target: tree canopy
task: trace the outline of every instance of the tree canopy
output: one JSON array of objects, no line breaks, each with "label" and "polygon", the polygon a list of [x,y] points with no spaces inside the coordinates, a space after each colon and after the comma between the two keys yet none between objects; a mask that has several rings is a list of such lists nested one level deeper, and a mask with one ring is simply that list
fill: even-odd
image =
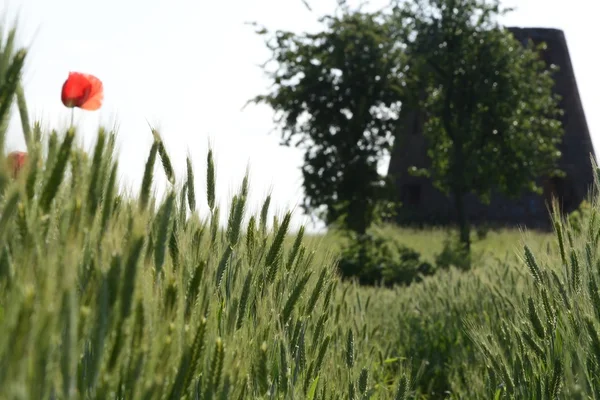
[{"label": "tree canopy", "polygon": [[526,190],[540,191],[536,185],[539,176],[555,173],[560,153],[557,148],[562,138],[558,98],[553,93],[552,68],[548,68],[540,55],[541,47],[524,46],[498,23],[498,17],[508,11],[500,8],[498,0],[409,0],[396,3],[390,12],[368,13],[342,5],[337,15],[321,18],[325,27],[322,32],[298,34],[286,31],[270,33],[264,28],[258,33],[265,35],[276,69],[265,68],[273,85],[268,93],[256,97],[253,101],[269,105],[275,112],[275,122],[281,130],[284,145],[304,147],[305,153],[302,169],[305,198],[303,208],[308,213],[318,212],[328,224],[342,220],[346,228],[363,234],[377,215],[377,207],[386,201],[390,187],[377,168],[399,133],[398,120],[401,109],[417,109],[424,114],[430,166],[425,172],[437,187],[454,199],[462,243],[469,247],[469,225],[464,204],[465,195],[473,193],[486,202],[494,189],[514,197]]},{"label": "tree canopy", "polygon": [[519,195],[525,190],[538,191],[537,181],[542,175],[558,173],[556,165],[560,155],[557,147],[562,139],[563,130],[559,118],[558,96],[553,93],[553,68],[548,68],[541,56],[542,46],[534,46],[531,42],[524,46],[507,30],[498,24],[497,17],[506,11],[500,9],[498,1],[473,0],[414,0],[400,5],[395,9],[396,20],[405,25],[410,21],[414,38],[406,42],[411,90],[424,93],[423,100],[411,104],[425,114],[425,132],[431,164],[427,172],[437,187],[454,198],[462,243],[469,246],[469,228],[464,205],[464,197],[472,192],[485,202],[489,201],[492,190],[497,190],[512,197]]},{"label": "tree canopy", "polygon": [[268,104],[276,113],[275,121],[281,129],[284,146],[301,146],[305,151],[302,169],[305,200],[303,207],[306,212],[319,212],[328,225],[342,219],[345,227],[360,233],[364,232],[373,220],[380,199],[385,199],[387,187],[384,176],[379,175],[378,165],[393,143],[403,84],[401,70],[403,53],[396,25],[383,13],[367,13],[345,7],[339,15],[321,18],[326,29],[316,34],[297,34],[285,31],[278,31],[272,34],[263,29],[260,33],[268,36],[267,42],[277,67],[272,70],[264,66],[273,85],[270,93],[255,97],[254,102]]}]

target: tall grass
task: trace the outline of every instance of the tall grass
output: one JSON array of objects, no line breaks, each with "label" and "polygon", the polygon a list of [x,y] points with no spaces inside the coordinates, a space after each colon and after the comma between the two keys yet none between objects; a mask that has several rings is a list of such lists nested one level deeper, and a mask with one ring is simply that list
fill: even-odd
[{"label": "tall grass", "polygon": [[[100,128],[92,156],[76,146],[76,129],[50,133],[43,141],[39,126],[34,126],[35,136],[31,134],[23,92],[18,83],[26,50],[14,51],[14,30],[1,46],[0,75],[2,88],[0,145],[4,143],[10,106],[16,97],[27,139],[29,162],[16,180],[10,180],[2,151],[0,191],[0,398],[124,398],[129,399],[200,398],[204,399],[265,398],[357,398],[376,393],[384,397],[405,398],[410,380],[403,374],[382,380],[383,367],[368,358],[378,347],[367,341],[348,341],[348,336],[365,328],[366,309],[356,310],[339,299],[333,259],[315,261],[315,252],[304,245],[302,229],[291,246],[284,244],[292,214],[284,214],[273,232],[267,231],[270,198],[266,199],[260,215],[247,216],[248,176],[244,179],[227,212],[229,217],[225,231],[218,227],[220,210],[215,200],[216,173],[211,149],[207,156],[206,206],[210,212],[208,219],[199,218],[191,159],[187,163],[187,175],[177,178],[159,133],[152,129],[154,139],[144,171],[143,181],[137,199],[121,194],[116,181],[118,167],[114,152],[115,134]],[[157,157],[171,185],[163,199],[153,198],[152,187]]]},{"label": "tall grass", "polygon": [[[162,200],[150,196],[155,157],[150,155],[138,200],[120,196],[115,180],[117,165],[112,153],[113,134],[100,130],[92,158],[74,146],[75,129],[61,135],[57,135],[57,146],[45,145],[47,157],[29,165],[16,181],[8,183],[2,197],[0,274],[1,292],[0,385],[2,398],[234,398],[347,398],[353,392],[358,398],[370,393],[391,398],[396,395],[398,382],[410,381],[402,374],[383,380],[384,367],[368,357],[379,350],[377,344],[362,340],[348,342],[348,336],[366,330],[366,308],[359,310],[340,300],[333,260],[315,264],[313,251],[303,245],[301,230],[291,246],[284,245],[291,214],[284,214],[275,232],[267,232],[268,204],[245,224],[245,203],[249,189],[246,177],[231,203],[226,230],[218,229],[219,208],[214,201],[216,181],[211,151],[207,157],[208,183],[206,187],[210,217],[202,221],[195,208],[193,168],[189,168],[183,184],[172,185]],[[169,165],[167,152],[157,151],[163,165]],[[162,146],[158,133],[154,132],[156,140],[151,153]]]},{"label": "tall grass", "polygon": [[[598,195],[596,191],[592,197],[592,209],[581,230],[570,227],[567,221],[556,217],[554,223],[556,240],[554,248],[546,254],[534,254],[526,243],[523,247],[523,263],[528,267],[529,277],[522,282],[526,289],[517,297],[500,299],[498,307],[504,311],[505,318],[484,326],[468,321],[474,341],[484,356],[489,370],[488,381],[488,392],[497,396],[504,394],[514,398],[548,399],[561,398],[599,398],[600,394],[600,293],[598,286],[600,279],[600,258],[598,252],[600,233]],[[595,187],[599,187],[597,173]]]},{"label": "tall grass", "polygon": [[[290,213],[272,215],[268,196],[256,216],[247,213],[248,175],[244,178],[226,210],[221,210],[215,195],[218,176],[210,149],[204,163],[208,175],[204,187],[195,187],[193,162],[187,159],[185,176],[176,176],[159,131],[149,131],[154,139],[145,165],[142,183],[136,195],[126,195],[117,186],[118,163],[115,153],[115,132],[99,129],[93,151],[89,154],[76,145],[77,130],[42,132],[39,124],[30,124],[19,73],[28,52],[16,48],[14,29],[0,39],[0,376],[0,399],[415,399],[564,399],[600,397],[600,257],[597,252],[600,233],[598,194],[594,193],[591,214],[576,231],[556,212],[555,241],[545,247],[528,239],[520,252],[522,259],[483,257],[472,271],[446,270],[407,288],[366,288],[340,281],[336,273],[336,255],[330,241],[320,248],[301,231],[289,236]],[[30,159],[16,179],[11,178],[6,167],[4,146],[11,105],[17,103]],[[162,199],[152,195],[156,170],[164,172],[170,184]],[[218,225],[221,213],[228,215],[225,230]],[[199,209],[207,210],[208,217],[201,219]],[[513,246],[502,243],[502,252]],[[206,201],[197,201],[203,191]]]}]

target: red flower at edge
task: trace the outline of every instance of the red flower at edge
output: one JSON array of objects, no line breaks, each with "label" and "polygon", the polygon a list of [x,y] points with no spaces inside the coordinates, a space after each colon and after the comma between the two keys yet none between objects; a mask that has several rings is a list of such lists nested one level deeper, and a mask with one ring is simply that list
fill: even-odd
[{"label": "red flower at edge", "polygon": [[68,78],[63,85],[61,97],[63,104],[67,107],[71,108],[76,107],[87,110],[96,110],[101,107],[103,99],[103,84],[98,78],[92,75],[75,72],[70,72]]},{"label": "red flower at edge", "polygon": [[13,178],[17,177],[19,172],[22,168],[27,160],[28,153],[24,152],[15,151],[8,154],[7,158],[9,169],[12,170]]}]

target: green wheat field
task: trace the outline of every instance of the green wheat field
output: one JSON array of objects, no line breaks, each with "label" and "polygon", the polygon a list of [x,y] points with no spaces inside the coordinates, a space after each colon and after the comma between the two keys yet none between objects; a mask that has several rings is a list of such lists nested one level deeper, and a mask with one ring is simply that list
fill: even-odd
[{"label": "green wheat field", "polygon": [[[268,196],[258,214],[247,213],[248,178],[244,179],[226,209],[220,209],[214,195],[219,181],[211,149],[204,160],[188,160],[186,174],[176,177],[159,132],[148,130],[154,137],[139,190],[127,194],[118,188],[114,132],[99,128],[94,146],[89,152],[77,146],[77,129],[43,132],[39,124],[30,124],[20,78],[27,51],[15,47],[14,31],[0,40],[0,319],[0,399],[490,399],[600,399],[600,207],[596,191],[590,198],[591,207],[577,226],[557,216],[554,234],[498,230],[474,242],[474,267],[466,272],[453,267],[406,287],[363,287],[340,279],[335,266],[344,238],[335,232],[319,237],[289,232],[290,214],[272,214]],[[379,226],[380,234],[412,247],[431,262],[450,233],[443,230],[406,230]],[[7,126],[13,103],[21,119],[30,161],[14,180],[4,161]],[[153,196],[155,174],[165,174],[170,183],[163,198]],[[194,172],[205,168],[207,179],[202,187],[194,187]],[[228,215],[227,227],[218,227],[219,215]]]}]

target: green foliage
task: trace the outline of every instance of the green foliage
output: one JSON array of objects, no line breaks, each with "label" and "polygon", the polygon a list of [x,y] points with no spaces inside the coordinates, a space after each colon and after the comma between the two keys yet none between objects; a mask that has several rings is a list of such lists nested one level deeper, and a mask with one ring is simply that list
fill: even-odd
[{"label": "green foliage", "polygon": [[[215,195],[216,177],[211,149],[206,157],[206,203],[210,212],[204,220],[195,211],[192,163],[188,161],[185,179],[176,177],[157,131],[139,196],[123,195],[116,184],[117,163],[114,159],[114,133],[101,130],[92,155],[77,147],[76,129],[42,136],[39,124],[33,124],[28,144],[29,162],[17,179],[9,179],[5,163],[0,163],[0,176],[6,177],[0,191],[0,399],[143,399],[299,399],[570,399],[600,397],[600,254],[600,212],[598,176],[594,194],[576,224],[561,219],[554,204],[555,228],[552,246],[526,236],[521,261],[481,259],[468,271],[445,267],[409,285],[365,287],[338,279],[329,245],[318,247],[302,230],[289,237],[290,213],[276,218],[269,213],[271,198],[267,197],[258,215],[246,215],[247,176],[229,205],[225,230],[219,226],[219,204]],[[405,280],[421,265],[420,255],[399,245],[406,242],[386,231],[365,239],[365,253],[382,263],[399,259],[404,268],[394,269],[390,279]],[[173,182],[162,200],[152,196],[153,158],[159,155],[166,177]],[[433,253],[435,234],[419,233],[429,256]],[[27,115],[25,105],[18,102],[21,118]],[[272,230],[267,229],[268,219],[276,221]],[[359,252],[356,241],[349,257]]]},{"label": "green foliage", "polygon": [[446,269],[453,267],[463,270],[468,270],[472,264],[471,260],[473,256],[471,252],[466,250],[464,244],[452,237],[450,238],[446,238],[443,243],[443,250],[436,256],[435,261],[436,267],[442,269]]},{"label": "green foliage", "polygon": [[[21,71],[24,65],[27,54],[26,49],[16,49],[16,28],[5,31],[4,26],[0,25],[0,163],[5,164],[5,139],[8,128],[10,117],[10,113],[13,102],[17,97],[22,122],[25,129],[29,127],[27,120],[27,111],[23,95],[20,84]],[[8,175],[3,170],[0,174],[0,193],[5,187],[8,183]],[[29,133],[28,129],[23,131],[26,137]]]},{"label": "green foliage", "polygon": [[524,190],[539,191],[535,180],[541,176],[558,173],[556,164],[560,156],[558,148],[563,134],[557,96],[552,93],[554,67],[548,68],[539,54],[544,47],[523,46],[505,29],[499,26],[496,18],[504,13],[497,0],[417,0],[403,3],[394,10],[398,23],[404,26],[410,25],[414,35],[407,42],[408,63],[407,78],[411,89],[406,99],[407,103],[422,110],[425,116],[424,132],[428,145],[428,155],[431,162],[428,172],[435,185],[455,200],[456,214],[461,230],[461,241],[469,247],[469,227],[463,200],[467,194],[473,193],[486,202],[494,189],[511,196],[517,196]]},{"label": "green foliage", "polygon": [[476,234],[478,239],[481,240],[485,239],[490,231],[491,230],[489,225],[485,223],[481,223],[476,226]]},{"label": "green foliage", "polygon": [[592,214],[593,209],[591,203],[588,201],[584,200],[577,209],[570,213],[567,218],[569,225],[575,233],[580,234],[587,222],[590,218]]},{"label": "green foliage", "polygon": [[402,243],[400,239],[381,232],[375,232],[363,235],[349,235],[346,246],[342,248],[339,261],[338,268],[342,278],[356,278],[360,285],[383,285],[389,287],[395,285],[408,285],[414,282],[421,282],[423,277],[433,275],[439,270],[448,269],[452,267],[465,272],[483,259],[482,254],[467,251],[464,245],[451,234],[443,239],[441,251],[434,256],[434,265],[422,259],[420,253]]},{"label": "green foliage", "polygon": [[598,328],[600,320],[600,298],[598,288],[600,277],[597,249],[600,229],[598,218],[598,200],[596,196],[590,206],[589,217],[583,220],[578,230],[568,228],[555,210],[556,251],[554,257],[539,257],[526,244],[524,248],[524,262],[531,278],[526,280],[527,292],[523,297],[509,301],[505,299],[498,305],[506,310],[507,317],[500,325],[479,326],[470,321],[472,336],[490,367],[488,376],[489,384],[488,392],[490,396],[500,387],[500,398],[572,398],[597,397],[600,393],[600,374]]},{"label": "green foliage", "polygon": [[395,241],[391,238],[376,234],[367,234],[351,238],[349,245],[341,252],[338,268],[342,277],[347,278],[357,278],[360,285],[383,285],[387,286],[400,285],[407,285],[421,280],[423,276],[431,275],[436,271],[432,265],[420,259],[419,253]]},{"label": "green foliage", "polygon": [[[317,266],[313,260],[314,253],[303,244],[301,231],[293,245],[286,244],[291,214],[285,214],[274,233],[256,230],[255,221],[244,227],[244,199],[248,192],[247,177],[233,200],[226,230],[212,229],[217,212],[202,222],[195,213],[180,220],[181,210],[191,206],[189,198],[170,189],[162,201],[149,197],[147,202],[158,206],[147,208],[136,198],[121,198],[119,207],[115,207],[119,191],[115,186],[116,162],[110,161],[104,169],[96,164],[112,158],[107,147],[96,146],[94,157],[81,157],[75,169],[72,160],[85,154],[73,144],[63,145],[76,132],[72,129],[65,135],[52,167],[43,159],[28,170],[37,177],[33,199],[22,196],[29,175],[12,182],[0,198],[0,241],[3,245],[0,260],[0,328],[3,334],[0,340],[0,398],[47,398],[53,393],[62,398],[190,398],[197,395],[201,398],[285,398],[338,396],[354,384],[361,393],[392,399],[403,375],[384,379],[385,365],[371,360],[369,354],[385,350],[357,335],[352,342],[352,366],[340,369],[349,356],[332,350],[348,344],[347,332],[335,329],[340,319],[359,330],[366,329],[367,310],[353,311],[355,298],[341,299],[331,259]],[[90,199],[97,199],[94,218],[86,218]],[[217,209],[213,187],[206,188],[213,207]],[[206,162],[210,173],[213,164],[211,155]],[[338,306],[347,303],[342,313]],[[140,193],[152,193],[147,187]]]},{"label": "green foliage", "polygon": [[[270,196],[265,202],[259,216],[252,216],[245,225],[248,175],[231,201],[226,229],[219,227],[220,211],[215,194],[216,178],[212,150],[206,156],[208,217],[202,220],[195,211],[196,206],[193,165],[188,158],[185,180],[177,180],[165,145],[156,129],[138,197],[123,195],[116,184],[118,168],[114,155],[114,133],[100,129],[91,157],[77,146],[76,129],[43,135],[37,123],[28,134],[29,160],[17,179],[9,180],[6,163],[0,163],[0,176],[6,177],[0,187],[0,390],[0,399],[29,398],[225,399],[230,398],[344,398],[351,385],[365,396],[407,398],[411,395],[410,370],[390,377],[382,359],[375,361],[369,356],[386,350],[358,333],[352,340],[352,366],[344,366],[347,355],[336,350],[348,344],[347,328],[366,333],[368,309],[356,310],[355,304],[361,304],[361,294],[344,299],[331,257],[315,258],[315,250],[305,245],[302,229],[290,246],[288,241],[291,213],[286,214],[268,231]],[[163,199],[154,198],[152,186],[157,155],[170,184]],[[4,91],[0,109],[8,109],[16,94],[24,129],[29,127],[23,93]],[[18,63],[15,72],[0,79],[0,87],[19,79]],[[0,131],[0,143],[4,143],[5,130]],[[8,54],[6,47],[0,47],[0,55]],[[336,329],[343,320],[347,329]]]},{"label": "green foliage", "polygon": [[[277,31],[267,39],[267,46],[273,52],[272,60],[278,67],[274,70],[265,69],[274,87],[270,93],[256,97],[253,101],[269,105],[276,112],[275,121],[282,130],[283,146],[301,146],[305,151],[302,169],[305,198],[303,208],[307,213],[319,212],[328,225],[339,222],[348,229],[363,234],[376,217],[378,205],[390,196],[386,179],[377,172],[382,157],[388,154],[393,140],[399,108],[399,95],[402,88],[401,65],[402,51],[395,39],[394,27],[383,13],[367,13],[342,7],[339,16],[327,16],[319,20],[325,24],[325,30],[315,34],[297,34],[285,31]],[[264,36],[269,32],[263,29],[258,32]]]}]

